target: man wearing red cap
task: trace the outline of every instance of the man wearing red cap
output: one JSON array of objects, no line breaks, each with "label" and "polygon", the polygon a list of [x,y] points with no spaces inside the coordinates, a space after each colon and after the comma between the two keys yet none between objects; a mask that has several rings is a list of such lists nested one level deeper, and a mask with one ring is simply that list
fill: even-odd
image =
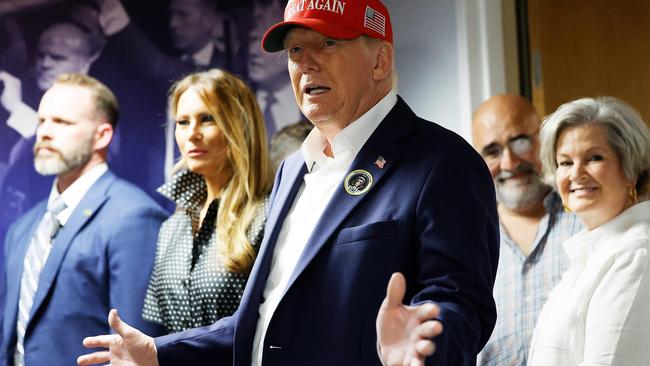
[{"label": "man wearing red cap", "polygon": [[294,93],[301,111],[315,126],[299,151],[287,159],[278,169],[264,238],[237,313],[210,326],[154,339],[123,323],[113,310],[108,320],[117,333],[85,339],[86,347],[109,347],[109,350],[80,357],[79,365],[110,362],[115,365],[202,365],[207,363],[244,366],[340,365],[471,365],[489,337],[497,317],[492,292],[498,256],[498,225],[494,187],[482,158],[459,136],[433,123],[418,118],[394,90],[392,31],[388,11],[378,0],[290,0],[285,10],[285,20],[269,29],[261,43],[266,52],[286,51]]}]

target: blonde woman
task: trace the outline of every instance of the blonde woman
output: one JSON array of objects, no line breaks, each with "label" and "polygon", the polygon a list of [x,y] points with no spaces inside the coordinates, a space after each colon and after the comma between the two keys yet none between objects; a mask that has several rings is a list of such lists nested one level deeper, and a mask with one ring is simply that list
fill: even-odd
[{"label": "blonde woman", "polygon": [[189,75],[173,85],[169,93],[168,110],[170,120],[175,122],[175,138],[182,157],[180,171],[158,191],[176,203],[178,209],[163,225],[160,231],[155,264],[146,297],[143,313],[145,319],[164,325],[170,333],[213,323],[218,319],[232,314],[237,308],[260,243],[266,218],[267,199],[272,183],[263,119],[253,94],[241,80],[224,71],[215,69]]}]

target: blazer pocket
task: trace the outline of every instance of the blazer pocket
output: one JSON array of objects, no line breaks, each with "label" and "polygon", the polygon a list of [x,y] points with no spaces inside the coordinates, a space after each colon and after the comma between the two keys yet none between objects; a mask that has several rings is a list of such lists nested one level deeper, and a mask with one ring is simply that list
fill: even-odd
[{"label": "blazer pocket", "polygon": [[399,230],[398,224],[398,220],[389,220],[345,228],[340,231],[335,241],[335,245],[345,244],[355,242],[380,238],[396,236]]}]

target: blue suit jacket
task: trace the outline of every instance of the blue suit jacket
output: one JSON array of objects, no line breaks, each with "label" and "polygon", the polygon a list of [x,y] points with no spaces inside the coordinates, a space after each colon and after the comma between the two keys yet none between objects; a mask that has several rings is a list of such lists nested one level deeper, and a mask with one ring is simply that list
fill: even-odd
[{"label": "blue suit jacket", "polygon": [[[25,336],[25,364],[31,365],[75,366],[77,357],[88,352],[82,345],[83,337],[111,332],[107,322],[107,313],[112,308],[120,308],[120,314],[147,332],[161,335],[159,327],[142,320],[141,315],[145,293],[154,260],[158,228],[167,215],[156,203],[138,188],[108,172],[99,178],[85,195],[55,239],[47,261],[41,273]],[[5,244],[6,265],[3,279],[6,287],[4,310],[2,314],[0,365],[13,365],[13,353],[15,348],[17,311],[24,256],[34,231],[45,212],[46,200],[37,205],[12,225],[7,234]]]},{"label": "blue suit jacket", "polygon": [[[348,195],[341,182],[311,236],[268,327],[264,344],[263,364],[283,366],[300,365],[381,365],[376,350],[375,319],[392,272],[403,272],[407,280],[407,301],[412,304],[433,300],[440,305],[444,332],[435,339],[437,350],[427,365],[470,365],[491,334],[496,318],[496,312],[492,292],[498,257],[498,221],[493,183],[483,160],[461,137],[435,124],[418,118],[401,99],[368,140],[351,165],[350,170],[362,169],[371,173],[374,181],[369,191],[359,196]],[[233,317],[223,319],[213,325],[156,339],[160,365],[224,365],[250,366],[252,345],[265,282],[270,270],[272,255],[281,227],[301,185],[306,168],[300,153],[288,158],[277,175],[264,240],[238,310]],[[373,164],[380,155],[387,161],[382,169]]]}]

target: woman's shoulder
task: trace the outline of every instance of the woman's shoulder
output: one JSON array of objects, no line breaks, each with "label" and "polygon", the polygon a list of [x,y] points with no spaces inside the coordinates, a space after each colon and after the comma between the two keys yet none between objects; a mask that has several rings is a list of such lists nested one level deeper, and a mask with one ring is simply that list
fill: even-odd
[{"label": "woman's shoulder", "polygon": [[630,270],[634,267],[643,272],[648,272],[643,268],[647,268],[650,264],[650,257],[647,255],[650,250],[650,223],[646,222],[638,222],[620,234],[619,238],[613,238],[612,242],[608,243],[609,255],[613,262],[612,267],[623,268]]},{"label": "woman's shoulder", "polygon": [[640,248],[648,248],[650,245],[650,221],[639,221],[626,230],[622,235],[621,240],[626,243],[630,243],[630,244]]}]

